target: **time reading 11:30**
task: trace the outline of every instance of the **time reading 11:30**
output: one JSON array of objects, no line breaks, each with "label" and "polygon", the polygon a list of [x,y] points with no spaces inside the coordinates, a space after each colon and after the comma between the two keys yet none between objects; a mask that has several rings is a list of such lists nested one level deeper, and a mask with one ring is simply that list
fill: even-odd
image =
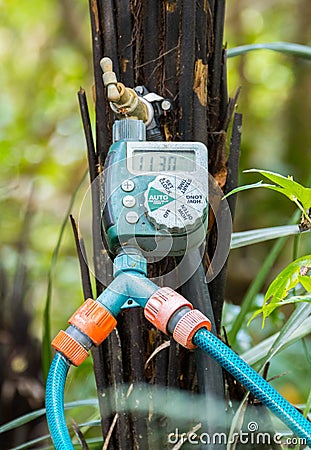
[{"label": "time reading 11:30", "polygon": [[150,152],[136,150],[133,152],[132,169],[136,172],[177,172],[190,172],[194,171],[195,167],[195,152],[191,151],[181,152],[162,152],[148,151]]}]

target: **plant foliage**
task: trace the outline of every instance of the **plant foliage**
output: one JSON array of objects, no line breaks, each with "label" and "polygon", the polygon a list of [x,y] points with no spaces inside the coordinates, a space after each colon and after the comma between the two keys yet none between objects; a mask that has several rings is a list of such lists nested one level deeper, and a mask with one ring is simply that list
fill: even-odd
[{"label": "plant foliage", "polygon": [[243,45],[238,47],[232,48],[227,51],[227,55],[229,58],[239,56],[252,51],[261,50],[270,50],[290,55],[295,56],[306,59],[311,59],[311,46],[302,45],[288,42],[270,42],[268,43],[259,43],[247,45]]},{"label": "plant foliage", "polygon": [[309,214],[309,210],[311,207],[311,188],[305,187],[293,180],[292,176],[284,177],[284,176],[274,172],[258,169],[250,169],[243,172],[248,173],[259,173],[267,178],[276,184],[267,184],[262,181],[253,184],[241,186],[234,189],[228,194],[224,198],[235,193],[242,191],[260,187],[269,189],[280,193],[284,195],[294,202],[301,211],[305,219],[311,224],[311,219]]},{"label": "plant foliage", "polygon": [[[279,274],[270,285],[265,295],[263,306],[253,314],[249,322],[262,313],[263,315],[263,321],[262,325],[264,326],[265,320],[276,308],[288,303],[311,302],[311,277],[309,273],[311,269],[311,255],[307,255],[293,261],[284,269]],[[295,295],[295,289],[299,284],[304,288],[305,292],[303,295]]]}]

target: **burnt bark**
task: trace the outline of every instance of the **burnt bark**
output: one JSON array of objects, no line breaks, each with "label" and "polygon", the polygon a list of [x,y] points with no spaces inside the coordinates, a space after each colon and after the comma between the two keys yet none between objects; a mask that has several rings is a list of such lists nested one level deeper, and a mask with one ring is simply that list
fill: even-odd
[{"label": "burnt bark", "polygon": [[[95,88],[96,136],[95,145],[91,139],[84,95],[80,92],[79,96],[88,150],[91,182],[104,163],[111,141],[111,128],[114,120],[105,97],[100,64],[101,57],[107,56],[112,59],[118,80],[130,87],[142,84],[150,90],[173,100],[174,110],[165,117],[161,127],[166,140],[201,141],[207,145],[209,152],[209,170],[221,186],[235,187],[237,175],[239,143],[236,133],[238,120],[236,116],[229,160],[226,151],[227,130],[233,111],[232,105],[227,96],[225,51],[223,47],[223,34],[225,1],[185,0],[169,0],[158,2],[151,0],[89,0],[92,34]],[[140,309],[131,309],[119,314],[117,330],[93,353],[95,374],[98,389],[103,432],[105,436],[114,418],[107,413],[115,401],[103,395],[109,387],[130,383],[149,383],[155,389],[159,387],[173,387],[206,394],[208,380],[199,371],[218,370],[214,384],[209,386],[207,390],[216,390],[221,397],[224,389],[221,371],[197,353],[187,351],[174,342],[155,356],[146,369],[144,363],[157,346],[161,345],[166,338],[145,320]],[[108,449],[167,449],[167,437],[172,424],[169,418],[157,416],[156,412],[148,416],[120,415],[111,437]],[[95,274],[100,279],[109,281],[111,273],[111,262],[103,258],[105,251],[100,230],[100,210],[98,186],[92,188],[94,251]],[[210,288],[211,302],[214,306],[215,326],[214,332],[218,332],[220,326],[226,274],[225,269]],[[149,265],[148,272],[149,277],[158,277],[169,273],[178,263],[177,258],[167,258],[157,263]],[[210,260],[214,251],[213,244],[217,238],[217,231],[212,225],[207,249],[202,257],[202,262]],[[199,288],[197,301],[204,307],[203,291],[208,295],[208,286],[205,291]],[[102,281],[96,284],[98,296],[104,287]],[[165,280],[166,285],[177,281],[167,276]],[[178,280],[182,291],[189,288],[182,286],[182,280]]]}]

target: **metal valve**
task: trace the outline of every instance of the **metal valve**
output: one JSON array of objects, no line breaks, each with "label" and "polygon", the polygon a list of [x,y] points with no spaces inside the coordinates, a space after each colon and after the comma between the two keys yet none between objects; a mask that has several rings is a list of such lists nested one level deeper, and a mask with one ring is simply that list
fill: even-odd
[{"label": "metal valve", "polygon": [[154,114],[153,108],[149,102],[138,96],[134,89],[126,87],[121,83],[117,81],[116,75],[113,71],[113,64],[111,58],[105,57],[99,62],[103,71],[103,83],[107,90],[107,95],[111,108],[116,114],[119,120],[120,119],[128,118],[142,120],[147,127],[152,121]]}]

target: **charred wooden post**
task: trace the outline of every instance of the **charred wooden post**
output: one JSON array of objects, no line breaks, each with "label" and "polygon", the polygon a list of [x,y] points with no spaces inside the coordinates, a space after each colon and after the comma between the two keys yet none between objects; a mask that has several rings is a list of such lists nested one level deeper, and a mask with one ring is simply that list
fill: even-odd
[{"label": "charred wooden post", "polygon": [[[225,1],[203,0],[167,0],[160,2],[149,0],[89,0],[92,34],[94,74],[95,85],[94,92],[96,119],[96,138],[94,143],[91,134],[85,94],[80,91],[79,98],[87,144],[91,183],[95,180],[97,172],[101,170],[111,143],[112,115],[105,97],[100,61],[105,56],[111,57],[118,80],[128,86],[144,85],[150,91],[172,99],[175,107],[162,123],[162,132],[166,140],[176,140],[201,141],[209,147],[209,170],[223,190],[231,188],[236,185],[237,175],[241,116],[235,114],[229,159],[226,154],[227,129],[233,113],[235,100],[230,101],[227,96],[225,51],[223,47],[223,32]],[[156,386],[177,387],[195,392],[217,391],[221,397],[224,389],[221,372],[204,358],[181,348],[174,342],[157,354],[145,368],[145,362],[156,346],[160,345],[167,339],[147,322],[139,309],[124,310],[118,318],[118,327],[93,354],[95,374],[99,397],[103,434],[112,433],[107,449],[162,449],[167,447],[167,435],[170,425],[169,419],[150,414],[149,418],[120,414],[116,422],[107,413],[113,406],[115,399],[105,396],[108,387],[131,383],[148,383]],[[98,184],[93,182],[92,192],[94,255],[97,294],[105,287],[103,280],[109,280],[112,265],[104,257],[105,251],[100,230],[101,219]],[[215,331],[219,331],[224,294],[226,272],[224,268],[210,287],[211,302],[214,307]],[[171,257],[149,266],[148,276],[153,277],[168,275],[176,266],[179,260]],[[210,260],[213,254],[217,232],[214,226],[209,232],[208,255],[203,260]],[[206,369],[214,373],[214,381],[207,381],[202,375]],[[199,301],[204,309],[203,291],[208,296],[208,286],[199,291]],[[184,289],[182,279],[170,280]]]}]

